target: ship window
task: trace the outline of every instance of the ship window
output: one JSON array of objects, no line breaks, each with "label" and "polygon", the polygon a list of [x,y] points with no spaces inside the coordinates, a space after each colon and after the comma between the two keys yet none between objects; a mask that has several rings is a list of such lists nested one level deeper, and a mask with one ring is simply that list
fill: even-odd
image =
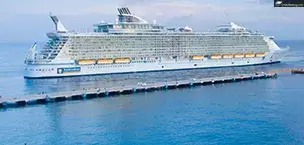
[{"label": "ship window", "polygon": [[197,66],[197,64],[194,64],[194,66]]}]

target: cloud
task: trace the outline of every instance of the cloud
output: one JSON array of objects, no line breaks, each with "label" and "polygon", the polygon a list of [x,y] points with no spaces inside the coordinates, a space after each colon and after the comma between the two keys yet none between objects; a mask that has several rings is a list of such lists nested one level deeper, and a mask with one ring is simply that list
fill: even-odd
[{"label": "cloud", "polygon": [[269,4],[267,5],[272,4],[273,6],[274,0],[245,0],[243,1],[249,3],[262,4]]},{"label": "cloud", "polygon": [[[249,15],[251,20],[258,20],[262,17],[280,18],[274,12],[284,11],[284,9],[276,10],[270,5],[259,5],[263,3],[270,3],[274,0],[231,0],[227,1],[219,0],[194,0],[190,1],[186,0],[114,0],[110,1],[94,0],[80,1],[82,0],[54,0],[50,1],[32,0],[27,0],[27,3],[19,4],[19,0],[11,0],[3,3],[0,9],[0,13],[4,13],[12,15],[24,14],[35,15],[46,15],[50,12],[59,15],[73,15],[77,16],[93,14],[99,14],[116,15],[117,11],[116,8],[120,6],[126,6],[130,7],[131,12],[148,19],[166,19],[175,17],[192,16],[202,19],[225,19],[229,17],[240,20],[241,19],[247,20]],[[285,15],[297,15],[293,10],[289,9],[290,13],[285,10]],[[304,13],[303,8],[300,12]]]},{"label": "cloud", "polygon": [[[225,4],[219,4],[210,2],[192,1],[181,0],[175,1],[166,0],[160,1],[153,1],[131,0],[124,0],[123,3],[130,2],[134,2],[135,4],[129,7],[132,13],[138,15],[147,19],[158,19],[163,20],[172,18],[177,17],[192,16],[202,20],[219,19],[228,18],[225,16],[239,16],[239,18],[243,18],[247,19],[246,13],[253,13],[251,14],[261,11],[255,7],[249,4],[244,4],[243,6],[235,5],[234,3],[229,5]],[[108,13],[117,14],[116,9],[107,5],[98,5],[87,9],[87,13],[102,13],[106,12]],[[211,16],[212,13],[212,18]],[[255,17],[250,17],[253,18]]]},{"label": "cloud", "polygon": [[[113,0],[109,1],[103,0],[54,0],[50,1],[34,0],[27,0],[27,2],[21,4],[18,0],[2,1],[0,8],[0,13],[2,14],[0,31],[9,36],[4,39],[40,39],[40,36],[53,28],[52,24],[48,17],[48,13],[51,12],[59,17],[68,29],[92,28],[92,24],[100,22],[102,20],[109,22],[114,22],[117,14],[117,7],[126,6],[130,8],[131,12],[145,19],[149,22],[156,19],[158,23],[173,26],[188,25],[192,27],[196,30],[206,30],[212,28],[220,23],[227,23],[231,21],[242,24],[246,24],[246,26],[258,29],[270,30],[283,32],[281,30],[287,31],[289,26],[298,27],[299,30],[303,30],[303,21],[302,16],[304,9],[294,8],[274,8],[272,4],[273,0],[231,0],[227,1],[221,0],[137,0]],[[18,33],[26,34],[28,37],[20,36],[17,34],[12,35],[12,31],[7,30],[13,28],[18,29]],[[21,24],[28,28],[18,27],[17,25]],[[298,32],[296,36],[301,36]]]},{"label": "cloud", "polygon": [[274,2],[274,0],[259,0],[260,4],[273,4]]}]

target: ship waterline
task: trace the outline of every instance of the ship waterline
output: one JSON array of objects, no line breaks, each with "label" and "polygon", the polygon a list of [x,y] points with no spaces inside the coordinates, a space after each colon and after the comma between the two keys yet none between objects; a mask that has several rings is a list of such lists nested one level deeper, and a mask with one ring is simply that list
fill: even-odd
[{"label": "ship waterline", "polygon": [[57,17],[52,15],[50,16],[56,27],[56,32],[46,33],[50,40],[42,49],[37,50],[35,43],[31,48],[25,61],[26,65],[24,77],[29,78],[59,77],[85,75],[138,72],[155,71],[220,67],[227,67],[266,64],[280,62],[284,55],[286,50],[279,48],[274,41],[273,37],[268,37],[232,23],[228,25],[220,26],[213,32],[194,32],[189,27],[169,29],[155,23],[151,24],[140,18],[131,14],[128,8],[118,8],[118,19],[116,23],[101,23],[96,25],[93,33],[84,33],[68,32]]},{"label": "ship waterline", "polygon": [[[239,59],[213,60],[191,60],[193,61],[185,60],[178,60],[174,61],[174,60],[162,62],[161,63],[157,62],[136,63],[122,64],[117,63],[105,64],[83,65],[68,64],[64,65],[28,65],[26,69],[36,70],[38,71],[26,71],[25,78],[36,78],[59,77],[73,76],[92,75],[104,74],[123,73],[133,73],[138,72],[161,71],[175,70],[188,69],[199,69],[221,67],[232,67],[239,66],[258,65],[275,63],[279,63],[281,60],[274,60],[270,61],[266,60],[262,61],[258,58],[251,58],[247,59]],[[276,57],[280,57],[280,53],[271,55]]]}]

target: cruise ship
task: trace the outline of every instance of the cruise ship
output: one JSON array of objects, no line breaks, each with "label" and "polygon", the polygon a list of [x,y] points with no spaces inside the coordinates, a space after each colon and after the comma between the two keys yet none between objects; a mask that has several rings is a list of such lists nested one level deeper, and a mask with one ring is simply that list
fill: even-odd
[{"label": "cruise ship", "polygon": [[276,63],[280,62],[287,49],[280,48],[275,42],[273,37],[266,36],[258,32],[254,32],[232,22],[224,25],[217,26],[213,31],[203,32],[197,32],[186,26],[171,28],[165,27],[153,21],[153,23],[149,23],[142,18],[131,13],[127,7],[119,7],[118,14],[115,23],[110,23],[102,22],[94,25],[94,30],[91,32],[73,32],[67,30],[57,16],[50,14],[50,18],[54,22],[56,31],[50,32],[46,34],[49,40],[44,46],[39,49],[36,43],[31,47],[25,60],[26,65],[24,75],[25,78],[37,78],[60,77],[90,75],[122,73],[129,73],[155,71],[162,71],[186,69],[194,69],[256,65]]}]

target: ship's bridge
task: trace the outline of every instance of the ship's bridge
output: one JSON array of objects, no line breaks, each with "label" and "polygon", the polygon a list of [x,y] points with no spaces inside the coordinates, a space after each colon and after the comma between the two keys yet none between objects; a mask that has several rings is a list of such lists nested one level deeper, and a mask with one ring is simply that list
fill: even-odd
[{"label": "ship's bridge", "polygon": [[112,32],[116,33],[117,32],[121,33],[122,32],[156,32],[165,31],[164,26],[156,24],[155,22],[152,24],[150,24],[145,20],[135,15],[131,14],[130,10],[127,8],[118,8],[118,11],[119,13],[116,20],[115,24],[111,23],[107,23],[103,22],[99,24],[95,24],[94,27],[94,32],[106,32],[104,33]]}]

